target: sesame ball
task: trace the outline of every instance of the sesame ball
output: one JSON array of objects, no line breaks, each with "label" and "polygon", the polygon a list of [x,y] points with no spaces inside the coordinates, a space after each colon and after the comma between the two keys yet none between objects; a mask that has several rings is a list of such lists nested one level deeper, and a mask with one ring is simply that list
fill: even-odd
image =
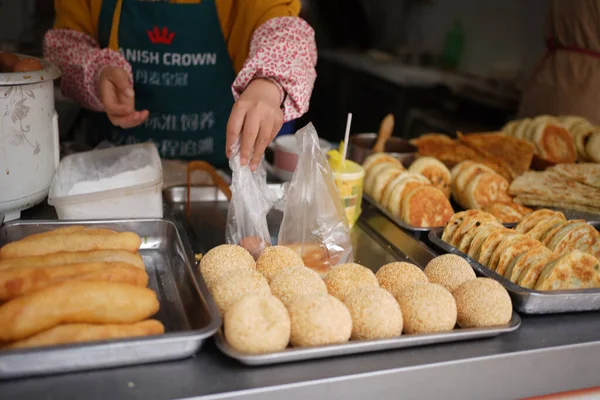
[{"label": "sesame ball", "polygon": [[327,294],[327,288],[322,278],[314,271],[309,268],[302,266],[295,266],[284,269],[274,276],[270,284],[272,294],[280,299],[286,305],[297,296],[313,294]]},{"label": "sesame ball", "polygon": [[505,288],[495,280],[487,278],[476,278],[476,279],[465,282],[455,290],[454,295],[458,311],[458,324],[463,328],[486,327],[509,324],[512,316],[512,305],[510,297]]},{"label": "sesame ball", "polygon": [[352,263],[350,264],[344,264],[333,267],[330,272],[328,272],[324,279],[329,294],[330,294],[343,302],[346,295],[359,288],[365,286],[379,286],[377,279],[372,271],[361,265]]},{"label": "sesame ball", "polygon": [[266,279],[270,282],[276,274],[287,267],[300,266],[304,265],[303,261],[299,254],[287,247],[283,246],[273,246],[265,248],[259,257],[256,264],[257,270],[264,275]]},{"label": "sesame ball", "polygon": [[289,315],[285,307],[275,296],[252,294],[243,297],[231,305],[225,314],[224,321],[224,335],[229,345],[238,351],[248,354],[261,354],[280,351],[286,348],[289,342],[291,325]]},{"label": "sesame ball", "polygon": [[255,270],[256,266],[254,259],[248,251],[241,247],[236,245],[227,244],[213,248],[203,256],[200,262],[200,272],[209,290],[213,284],[227,272],[238,269]]},{"label": "sesame ball", "polygon": [[269,286],[265,278],[258,272],[254,270],[238,269],[229,272],[222,276],[211,288],[211,293],[220,312],[223,316],[231,305],[245,295],[253,293],[267,295],[271,294]]},{"label": "sesame ball", "polygon": [[380,286],[389,292],[394,296],[398,295],[402,290],[411,285],[417,283],[429,283],[427,277],[419,267],[413,264],[405,262],[395,262],[383,266],[377,271],[376,276]]},{"label": "sesame ball", "polygon": [[352,331],[351,338],[355,340],[370,340],[396,337],[401,335],[403,327],[403,320],[402,313],[398,304],[393,296],[386,290],[373,286],[366,286],[358,289],[346,296],[344,303],[348,309],[350,313],[352,321]]},{"label": "sesame ball", "polygon": [[403,290],[396,298],[402,311],[403,316],[404,332],[408,334],[417,333],[432,333],[450,331],[455,327],[457,318],[457,309],[455,301],[451,293],[439,284],[426,283],[424,284],[414,284]]},{"label": "sesame ball", "polygon": [[292,345],[298,347],[346,343],[350,339],[352,328],[352,322],[349,311],[342,302],[330,295],[326,294],[320,295],[312,295],[300,296],[293,299],[288,306],[288,309],[291,321],[291,335],[290,340]]},{"label": "sesame ball", "polygon": [[454,254],[445,254],[435,258],[428,263],[424,270],[425,274],[431,283],[437,283],[443,286],[448,290],[452,292],[462,284],[467,281],[476,278],[475,272],[466,260],[459,256]]}]

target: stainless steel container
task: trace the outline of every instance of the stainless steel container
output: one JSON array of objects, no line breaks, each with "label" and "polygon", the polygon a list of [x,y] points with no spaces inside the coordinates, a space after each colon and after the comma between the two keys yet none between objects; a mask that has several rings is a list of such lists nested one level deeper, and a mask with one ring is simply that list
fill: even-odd
[{"label": "stainless steel container", "polygon": [[[351,135],[349,142],[349,156],[351,160],[361,165],[367,157],[372,154],[372,150],[377,138],[377,133],[362,133],[360,134]],[[386,143],[384,151],[397,158],[406,166],[408,166],[414,161],[418,149],[407,141],[407,140],[395,137],[391,137]]]}]

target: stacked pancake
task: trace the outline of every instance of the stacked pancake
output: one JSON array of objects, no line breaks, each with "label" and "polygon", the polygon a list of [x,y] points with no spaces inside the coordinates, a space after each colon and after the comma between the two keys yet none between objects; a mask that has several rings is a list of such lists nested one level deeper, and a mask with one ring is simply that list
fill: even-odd
[{"label": "stacked pancake", "polygon": [[141,256],[137,253],[142,240],[133,232],[118,232],[108,229],[71,226],[33,235],[6,245],[0,249],[0,302],[4,302],[0,307],[0,343],[7,349],[44,346],[138,336],[156,335],[164,332],[164,327],[159,321],[148,319],[158,311],[159,303],[156,294],[147,287],[148,277]]},{"label": "stacked pancake", "polygon": [[515,202],[530,206],[556,207],[600,214],[600,164],[588,163],[563,164],[552,167],[542,172],[529,171],[511,183],[509,193],[515,197]]},{"label": "stacked pancake", "polygon": [[600,234],[584,221],[567,221],[563,213],[545,209],[530,213],[513,229],[506,228],[491,214],[477,210],[471,210],[455,214],[448,223],[442,235],[443,240],[486,267],[521,287],[537,290],[558,290],[592,288],[600,288]]},{"label": "stacked pancake", "polygon": [[430,158],[420,159],[415,162],[408,172],[397,159],[387,154],[378,153],[369,156],[363,165],[366,176],[364,188],[365,192],[394,215],[410,225],[417,227],[427,227],[444,226],[454,212],[447,196],[451,178],[450,172],[440,161]]},{"label": "stacked pancake", "polygon": [[573,163],[577,158],[577,152],[574,139],[569,132],[563,125],[559,119],[549,116],[539,116],[532,119],[528,118],[509,122],[502,128],[502,132],[507,135],[520,139],[526,140],[532,143],[535,149],[535,155],[542,161],[548,164]]},{"label": "stacked pancake", "polygon": [[498,202],[510,202],[511,198],[508,193],[509,183],[506,179],[487,166],[470,161],[463,161],[454,167],[451,172],[452,180],[452,195],[457,203],[466,209],[480,209],[491,203]]}]

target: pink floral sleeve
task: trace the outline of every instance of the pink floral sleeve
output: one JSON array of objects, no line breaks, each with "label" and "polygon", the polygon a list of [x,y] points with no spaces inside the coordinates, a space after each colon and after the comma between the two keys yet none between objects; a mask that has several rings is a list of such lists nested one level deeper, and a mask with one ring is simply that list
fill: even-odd
[{"label": "pink floral sleeve", "polygon": [[61,87],[63,94],[73,99],[86,108],[96,111],[103,111],[103,106],[99,96],[98,84],[98,76],[103,69],[108,66],[120,67],[128,71],[132,80],[132,71],[131,66],[119,52],[107,48],[101,49],[97,41],[87,34],[73,30],[53,29],[46,33],[44,41],[44,54],[46,58],[59,66],[62,70]]},{"label": "pink floral sleeve", "polygon": [[236,100],[253,78],[268,78],[279,85],[284,101],[284,115],[285,121],[295,119],[303,115],[308,109],[310,98],[316,77],[315,67],[317,60],[317,52],[313,30],[307,22],[297,17],[278,17],[267,21],[257,28],[252,37],[248,58],[232,86]]}]

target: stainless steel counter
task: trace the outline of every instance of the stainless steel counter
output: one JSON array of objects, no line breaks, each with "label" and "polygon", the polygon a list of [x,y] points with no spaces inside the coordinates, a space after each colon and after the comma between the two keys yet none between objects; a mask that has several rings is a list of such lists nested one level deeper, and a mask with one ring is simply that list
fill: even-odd
[{"label": "stainless steel counter", "polygon": [[[600,313],[522,317],[522,326],[517,332],[491,339],[393,351],[259,368],[245,367],[225,357],[211,343],[194,358],[185,361],[47,377],[0,383],[0,399],[171,399],[175,398],[312,399],[381,399],[392,398],[499,399],[518,398],[600,385]],[[379,230],[385,237],[377,239],[392,241],[410,251],[411,242],[404,233],[389,225],[371,210],[366,209],[364,226]],[[26,218],[52,217],[52,213],[43,207],[25,214]]]}]

